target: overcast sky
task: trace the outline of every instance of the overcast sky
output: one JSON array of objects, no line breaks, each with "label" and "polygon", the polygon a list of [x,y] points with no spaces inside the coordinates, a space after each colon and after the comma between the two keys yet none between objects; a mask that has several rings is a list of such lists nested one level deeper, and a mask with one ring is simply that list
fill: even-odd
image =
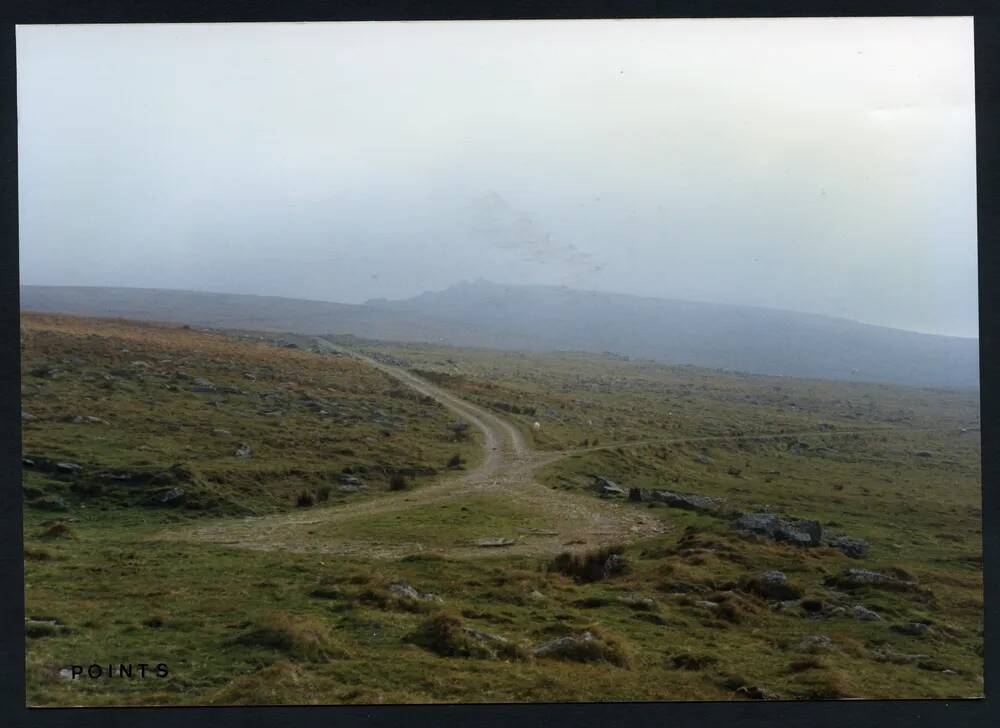
[{"label": "overcast sky", "polygon": [[504,283],[530,283],[792,309],[933,333],[974,336],[978,333],[972,20],[963,18],[909,19],[707,20],[51,26],[17,28],[21,267],[22,283],[177,288],[360,302],[373,297],[402,298],[478,277]]}]

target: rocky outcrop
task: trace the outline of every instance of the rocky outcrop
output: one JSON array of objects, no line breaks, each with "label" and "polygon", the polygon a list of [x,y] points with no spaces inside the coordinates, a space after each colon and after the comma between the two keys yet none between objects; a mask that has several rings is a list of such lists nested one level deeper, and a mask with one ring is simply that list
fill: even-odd
[{"label": "rocky outcrop", "polygon": [[918,589],[915,582],[903,579],[890,575],[866,569],[848,569],[842,573],[827,580],[830,585],[846,589],[854,589],[867,587],[897,591],[910,591]]},{"label": "rocky outcrop", "polygon": [[655,490],[639,488],[629,488],[629,500],[635,502],[644,502],[659,503],[670,507],[700,512],[716,512],[719,507],[719,502],[709,497],[696,494],[682,493],[666,490]]},{"label": "rocky outcrop", "polygon": [[868,554],[869,548],[869,544],[867,540],[859,538],[855,538],[841,535],[828,539],[828,545],[841,551],[846,555],[852,558],[865,558]]},{"label": "rocky outcrop", "polygon": [[796,600],[802,596],[801,589],[789,583],[786,575],[782,571],[772,570],[763,572],[756,576],[748,579],[743,583],[743,588],[765,598],[781,601]]},{"label": "rocky outcrop", "polygon": [[398,597],[419,602],[425,602],[442,603],[443,599],[438,595],[431,593],[424,593],[419,591],[405,582],[394,582],[387,587],[391,593]]},{"label": "rocky outcrop", "polygon": [[628,491],[613,481],[603,476],[595,475],[593,478],[593,488],[601,495],[612,497],[624,497],[628,495]]},{"label": "rocky outcrop", "polygon": [[766,512],[744,513],[733,524],[734,529],[747,533],[753,533],[767,536],[777,541],[788,542],[798,546],[809,547],[820,546],[822,539],[822,528],[820,523],[816,520],[782,517],[777,514]]}]

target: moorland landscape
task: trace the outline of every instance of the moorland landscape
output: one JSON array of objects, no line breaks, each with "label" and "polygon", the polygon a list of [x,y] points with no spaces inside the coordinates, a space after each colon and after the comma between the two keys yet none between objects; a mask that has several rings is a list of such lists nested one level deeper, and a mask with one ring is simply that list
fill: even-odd
[{"label": "moorland landscape", "polygon": [[[17,26],[17,251],[7,287],[20,334],[19,456],[24,568],[26,702],[30,707],[960,699],[984,697],[983,489],[981,460],[976,73],[973,17],[671,18],[481,21],[23,24]],[[812,708],[778,706],[790,722],[814,722]]]},{"label": "moorland landscape", "polygon": [[[507,351],[361,339],[352,335],[315,336],[25,312],[22,316],[24,497],[28,700],[31,705],[358,703],[972,697],[983,693],[978,390],[843,382],[723,372],[604,353]],[[82,659],[102,665],[166,663],[169,675],[142,680],[74,680],[66,671]]]}]

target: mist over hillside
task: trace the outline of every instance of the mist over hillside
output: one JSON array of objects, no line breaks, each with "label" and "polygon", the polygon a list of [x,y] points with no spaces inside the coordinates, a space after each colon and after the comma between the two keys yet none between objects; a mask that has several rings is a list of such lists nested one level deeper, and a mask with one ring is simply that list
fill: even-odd
[{"label": "mist over hillside", "polygon": [[552,286],[511,286],[476,280],[403,300],[372,299],[361,305],[258,296],[154,289],[30,286],[21,287],[21,309],[185,323],[196,326],[323,334],[345,334],[397,341],[434,342],[499,349],[605,351],[665,362],[764,374],[947,387],[979,386],[978,340],[903,331],[818,315],[779,310],[584,291]]}]

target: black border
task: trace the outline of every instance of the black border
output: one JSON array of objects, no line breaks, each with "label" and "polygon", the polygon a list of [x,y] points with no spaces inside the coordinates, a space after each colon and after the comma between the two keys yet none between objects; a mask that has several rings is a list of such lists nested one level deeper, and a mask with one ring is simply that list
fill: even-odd
[{"label": "black border", "polygon": [[[1000,558],[1000,497],[996,490],[1000,460],[991,444],[998,426],[997,380],[1000,369],[996,322],[1000,308],[992,285],[1000,275],[1000,249],[996,241],[1000,216],[995,204],[1000,200],[1000,146],[996,134],[1000,86],[1000,18],[995,0],[808,0],[559,0],[551,3],[538,0],[424,0],[292,0],[244,2],[230,0],[17,0],[0,7],[0,284],[0,721],[15,726],[91,725],[100,727],[210,724],[215,728],[246,725],[315,726],[332,724],[501,726],[516,722],[532,725],[707,726],[717,722],[741,726],[910,726],[974,726],[1000,724],[1000,682],[996,678],[1000,598],[996,566]],[[915,16],[956,15],[975,17],[981,387],[983,452],[983,526],[986,648],[985,701],[849,701],[845,702],[623,703],[503,705],[196,708],[25,709],[24,704],[23,569],[20,481],[19,327],[15,24],[42,23],[198,22],[242,22],[332,20],[396,20],[693,17]]]}]

